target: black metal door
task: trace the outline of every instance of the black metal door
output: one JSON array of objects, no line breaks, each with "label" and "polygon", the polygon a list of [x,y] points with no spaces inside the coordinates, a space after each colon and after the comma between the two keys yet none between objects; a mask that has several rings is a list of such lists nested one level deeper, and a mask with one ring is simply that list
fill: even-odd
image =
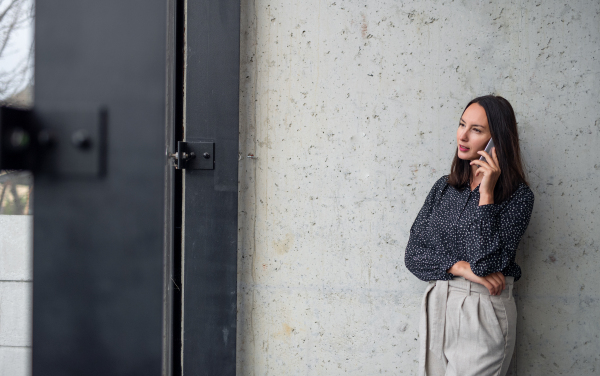
[{"label": "black metal door", "polygon": [[[35,113],[41,125],[52,123],[59,132],[70,132],[89,120],[103,124],[105,141],[99,169],[82,173],[79,158],[59,158],[64,165],[58,174],[41,173],[35,177],[33,323],[33,375],[160,375],[162,355],[164,198],[165,190],[165,95],[167,6],[164,0],[61,0],[36,2],[35,45]],[[74,144],[83,139],[72,132],[71,139]],[[99,109],[104,109],[104,116],[95,119]],[[66,145],[61,137],[57,150]]]},{"label": "black metal door", "polygon": [[[148,0],[122,1],[62,0],[36,3],[35,49],[35,108],[29,113],[3,109],[0,115],[0,166],[36,167],[35,184],[33,321],[33,375],[150,375],[234,375],[236,366],[237,208],[238,180],[239,2],[211,0],[188,2],[181,0]],[[179,146],[199,152],[188,164],[182,164],[183,149],[178,153],[180,170],[174,170],[171,163],[177,140],[188,142]],[[27,124],[25,132],[18,125]]]},{"label": "black metal door", "polygon": [[[235,375],[236,363],[236,309],[238,185],[238,129],[240,4],[238,0],[201,0],[187,2],[185,33],[185,110],[184,117],[185,139],[188,143],[201,142],[214,143],[214,169],[185,169],[183,175],[183,285],[182,362],[184,375]],[[203,155],[197,155],[196,159],[202,159]]]}]

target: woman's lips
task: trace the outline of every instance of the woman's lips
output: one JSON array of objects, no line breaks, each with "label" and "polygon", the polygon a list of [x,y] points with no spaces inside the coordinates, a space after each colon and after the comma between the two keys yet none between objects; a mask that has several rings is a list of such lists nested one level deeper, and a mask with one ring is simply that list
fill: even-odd
[{"label": "woman's lips", "polygon": [[470,149],[468,148],[464,148],[463,146],[459,145],[459,149],[464,152],[464,151],[468,151]]}]

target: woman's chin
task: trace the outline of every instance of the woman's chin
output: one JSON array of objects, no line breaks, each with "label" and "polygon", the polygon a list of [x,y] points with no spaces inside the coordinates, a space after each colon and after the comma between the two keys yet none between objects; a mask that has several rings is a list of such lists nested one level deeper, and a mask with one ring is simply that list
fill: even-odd
[{"label": "woman's chin", "polygon": [[459,159],[464,160],[472,160],[472,158],[468,155],[466,154],[468,153],[464,153],[460,151],[459,151],[457,155]]}]

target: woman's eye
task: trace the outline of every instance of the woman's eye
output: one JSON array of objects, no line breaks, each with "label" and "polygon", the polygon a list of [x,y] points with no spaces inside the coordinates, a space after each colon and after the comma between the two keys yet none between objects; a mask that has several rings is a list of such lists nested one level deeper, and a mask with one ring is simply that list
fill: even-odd
[{"label": "woman's eye", "polygon": [[478,133],[481,133],[481,130],[475,128],[474,130]]}]

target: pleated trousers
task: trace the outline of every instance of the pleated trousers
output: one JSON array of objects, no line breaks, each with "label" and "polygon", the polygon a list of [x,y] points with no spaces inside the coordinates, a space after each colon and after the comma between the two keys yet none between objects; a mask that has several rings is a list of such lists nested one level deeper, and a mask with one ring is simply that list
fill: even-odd
[{"label": "pleated trousers", "polygon": [[514,276],[505,276],[506,287],[500,295],[490,295],[488,289],[484,286],[461,277],[456,277],[449,281],[429,281],[422,301],[419,332],[420,342],[419,376],[503,376],[507,373],[515,345],[517,312],[513,294]]}]

